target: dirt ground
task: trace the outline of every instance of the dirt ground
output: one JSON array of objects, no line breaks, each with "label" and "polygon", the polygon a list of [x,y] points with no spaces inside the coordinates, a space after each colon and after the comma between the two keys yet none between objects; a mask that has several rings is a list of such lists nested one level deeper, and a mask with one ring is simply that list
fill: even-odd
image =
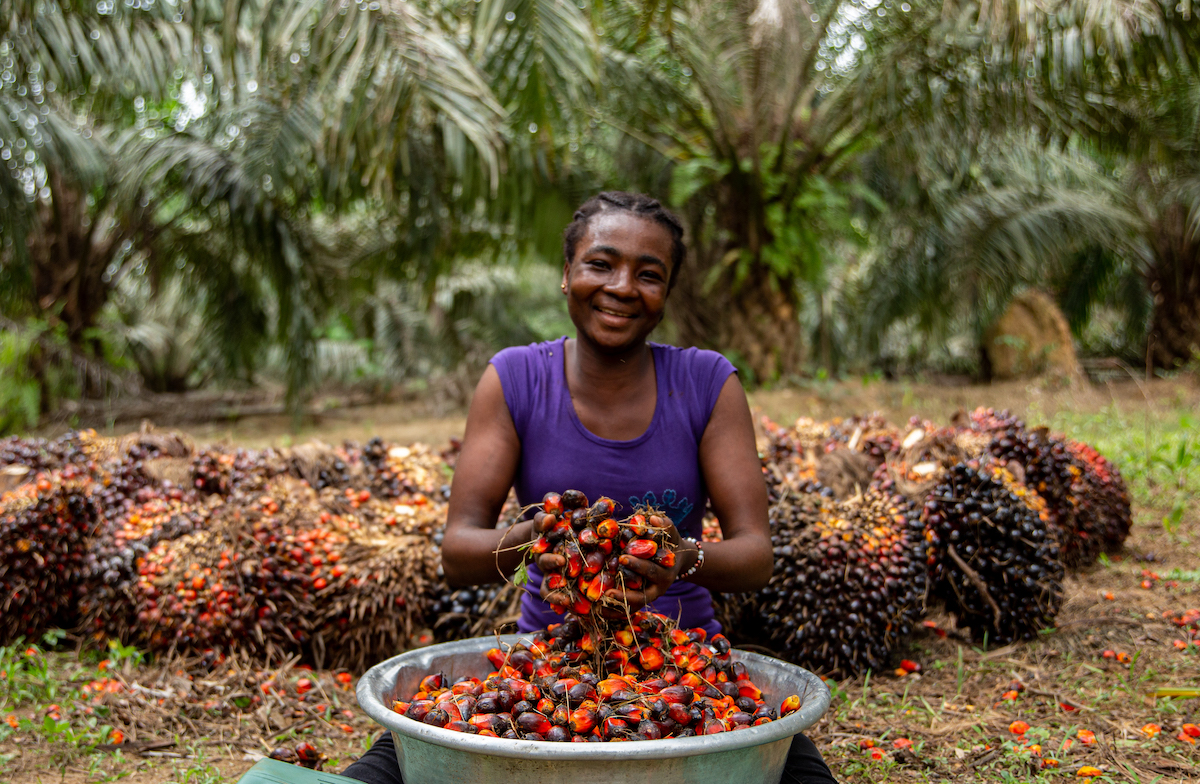
[{"label": "dirt ground", "polygon": [[[1193,500],[1178,527],[1169,533],[1161,522],[1170,500],[1153,485],[1136,493],[1135,526],[1123,552],[1067,578],[1067,600],[1055,628],[1034,642],[986,650],[956,637],[949,618],[931,614],[935,628],[921,628],[901,654],[921,666],[919,674],[882,673],[835,683],[831,710],[810,733],[841,781],[1043,781],[1079,779],[1093,767],[1100,781],[1163,782],[1200,781],[1200,744],[1188,743],[1182,725],[1200,723],[1200,698],[1155,697],[1156,689],[1200,686],[1200,647],[1176,648],[1186,634],[1171,620],[1200,605],[1200,514]],[[126,691],[108,698],[125,730],[127,744],[119,751],[19,732],[0,738],[0,779],[17,784],[124,780],[149,784],[215,784],[235,779],[272,747],[309,741],[330,758],[325,770],[337,772],[361,753],[377,730],[333,672],[308,673],[277,664],[228,663],[210,674],[196,669],[195,660],[126,667],[121,675]],[[952,381],[841,383],[756,392],[749,397],[757,413],[785,423],[801,415],[822,419],[879,410],[898,423],[913,415],[944,421],[957,411],[981,405],[1012,409],[1033,422],[1088,421],[1091,434],[1146,423],[1177,420],[1200,413],[1200,384],[1188,379],[1056,387],[1035,382],[984,386],[961,385]],[[430,417],[418,406],[378,406],[344,410],[305,421],[297,432],[287,417],[254,417],[187,429],[197,442],[221,440],[253,446],[288,445],[316,438],[331,443],[380,436],[390,441],[442,443],[462,432],[463,415]],[[284,685],[279,694],[259,690],[265,699],[253,711],[227,710],[232,682],[250,690],[266,681]],[[56,655],[65,678],[79,682],[95,674],[79,657]],[[300,677],[310,678],[318,687],[302,697],[295,688]],[[1030,725],[1022,736],[1010,730],[1016,720]],[[40,721],[33,708],[16,713]],[[147,694],[164,694],[156,706]]]}]

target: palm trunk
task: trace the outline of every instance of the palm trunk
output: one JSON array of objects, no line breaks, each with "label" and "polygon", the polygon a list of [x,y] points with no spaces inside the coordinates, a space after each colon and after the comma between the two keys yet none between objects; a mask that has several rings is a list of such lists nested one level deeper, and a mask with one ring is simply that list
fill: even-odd
[{"label": "palm trunk", "polygon": [[1154,366],[1171,369],[1200,357],[1200,241],[1190,229],[1187,210],[1181,205],[1173,205],[1166,209],[1154,227],[1150,240],[1154,258],[1146,277],[1155,302],[1147,348],[1148,359]]},{"label": "palm trunk", "polygon": [[[681,343],[721,351],[753,377],[742,379],[748,384],[768,382],[798,372],[802,361],[801,333],[795,280],[773,279],[763,265],[756,263],[742,281],[734,281],[734,265],[724,264],[728,254],[744,249],[754,255],[769,239],[753,187],[739,188],[727,182],[721,190],[714,226],[706,227],[703,213],[689,215],[693,249],[693,267],[684,271],[672,296],[671,315]],[[726,267],[713,281],[713,268]]]}]

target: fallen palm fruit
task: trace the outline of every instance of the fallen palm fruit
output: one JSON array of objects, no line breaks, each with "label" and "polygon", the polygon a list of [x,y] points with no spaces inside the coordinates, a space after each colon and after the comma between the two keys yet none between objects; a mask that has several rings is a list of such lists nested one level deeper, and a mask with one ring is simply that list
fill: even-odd
[{"label": "fallen palm fruit", "polygon": [[[784,700],[778,711],[767,705],[742,664],[733,660],[728,640],[719,634],[709,640],[704,629],[679,630],[668,617],[644,610],[630,615],[631,625],[615,629],[610,639],[593,639],[580,619],[570,616],[563,623],[552,625],[505,649],[493,648],[485,654],[494,669],[486,678],[464,677],[455,681],[440,672],[425,677],[409,700],[393,702],[392,709],[406,718],[453,731],[518,740],[581,742],[640,740],[686,737],[737,730],[770,722],[802,707],[796,694]],[[649,650],[661,652],[648,667],[642,654]],[[597,663],[593,653],[604,651]]]}]

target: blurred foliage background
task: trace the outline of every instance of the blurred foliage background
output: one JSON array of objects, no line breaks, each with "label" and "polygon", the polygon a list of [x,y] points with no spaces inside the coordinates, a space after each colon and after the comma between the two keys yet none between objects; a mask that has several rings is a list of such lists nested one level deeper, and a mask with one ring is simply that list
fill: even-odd
[{"label": "blurred foliage background", "polygon": [[640,190],[661,197],[685,219],[692,251],[659,339],[721,350],[752,384],[776,384],[813,374],[943,372],[978,374],[984,333],[1020,291],[1041,288],[1058,302],[1082,353],[1167,372],[1194,366],[1200,346],[1200,25],[1192,0],[812,0],[319,0],[0,0],[0,432],[31,427],[65,400],[275,385],[294,409],[322,387],[430,389],[464,400],[486,359],[501,346],[555,337],[570,328],[557,293],[561,234],[576,204],[600,189]]}]

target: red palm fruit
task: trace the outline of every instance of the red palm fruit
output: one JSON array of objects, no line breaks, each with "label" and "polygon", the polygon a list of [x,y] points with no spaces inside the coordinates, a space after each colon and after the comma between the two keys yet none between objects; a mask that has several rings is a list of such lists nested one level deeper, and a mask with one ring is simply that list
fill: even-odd
[{"label": "red palm fruit", "polygon": [[649,710],[643,706],[633,703],[618,706],[614,712],[620,717],[625,718],[631,725],[639,723],[644,720],[649,718]]},{"label": "red palm fruit", "polygon": [[686,726],[690,720],[690,713],[688,709],[684,704],[678,703],[669,703],[668,708],[667,715],[678,724]]},{"label": "red palm fruit", "polygon": [[615,631],[614,636],[615,641],[619,646],[626,647],[631,647],[634,643],[634,635],[630,630],[626,629]]},{"label": "red palm fruit", "polygon": [[644,720],[639,723],[637,727],[637,733],[641,736],[648,740],[656,740],[662,738],[662,733],[656,723],[648,720]]},{"label": "red palm fruit", "polygon": [[458,721],[463,719],[462,711],[458,704],[455,700],[447,698],[438,702],[436,708],[445,712],[451,721]]},{"label": "red palm fruit", "polygon": [[544,697],[536,703],[536,710],[545,715],[553,714],[555,708],[555,704],[551,699]]},{"label": "red palm fruit", "polygon": [[450,718],[446,712],[439,708],[435,707],[426,714],[422,720],[422,722],[431,726],[444,727],[449,723]]},{"label": "red palm fruit", "polygon": [[545,658],[550,649],[543,641],[534,641],[527,647],[535,659]]},{"label": "red palm fruit", "polygon": [[707,631],[701,627],[697,627],[688,630],[688,634],[692,641],[698,643],[704,643],[707,638]]},{"label": "red palm fruit", "polygon": [[494,731],[495,727],[503,721],[496,714],[484,713],[479,713],[470,717],[467,721],[479,731],[489,730]]},{"label": "red palm fruit", "polygon": [[660,549],[653,561],[664,568],[674,568],[676,561],[676,555],[674,551],[667,549]]},{"label": "red palm fruit", "polygon": [[671,685],[677,684],[680,676],[679,670],[675,667],[671,666],[667,666],[660,673],[663,679],[667,681]]},{"label": "red palm fruit", "polygon": [[588,554],[584,560],[582,570],[585,576],[592,577],[601,572],[603,569],[605,561],[605,557],[600,551],[593,551]]},{"label": "red palm fruit", "polygon": [[582,735],[589,733],[596,725],[597,718],[595,704],[590,702],[584,702],[580,706],[570,713],[569,723],[573,732]]},{"label": "red palm fruit", "polygon": [[764,698],[761,691],[755,684],[749,680],[739,680],[736,685],[739,696],[746,697],[756,701],[760,701]]},{"label": "red palm fruit", "polygon": [[587,507],[589,504],[587,497],[581,491],[570,489],[561,494],[561,499],[565,509],[577,509]]},{"label": "red palm fruit", "polygon": [[445,725],[445,729],[457,732],[462,732],[470,734],[477,734],[478,729],[466,721],[456,720],[457,721],[452,721]]},{"label": "red palm fruit", "polygon": [[646,539],[633,539],[625,548],[625,552],[630,556],[646,560],[651,558],[658,552],[658,546],[654,541]]},{"label": "red palm fruit", "polygon": [[564,511],[563,500],[560,494],[552,492],[548,492],[544,497],[542,507],[544,512],[556,515],[560,515]]},{"label": "red palm fruit", "polygon": [[602,572],[592,581],[597,584],[601,595],[608,591],[615,589],[617,585],[616,580],[613,575],[607,572]]},{"label": "red palm fruit", "polygon": [[773,720],[770,717],[764,716],[753,718],[752,726],[760,726],[767,723],[769,723]]},{"label": "red palm fruit", "polygon": [[700,673],[707,669],[711,664],[711,658],[702,652],[695,652],[688,657],[685,667],[689,672]]},{"label": "red palm fruit", "polygon": [[498,672],[501,677],[513,679],[520,679],[523,674],[521,671],[511,666],[511,663],[505,665],[498,670]]},{"label": "red palm fruit", "polygon": [[567,742],[571,740],[571,732],[564,727],[555,725],[545,734],[545,740],[551,742]]},{"label": "red palm fruit", "polygon": [[645,516],[641,514],[634,514],[626,523],[628,529],[632,532],[634,536],[644,536],[647,531],[647,521]]},{"label": "red palm fruit", "polygon": [[584,530],[588,526],[589,514],[587,510],[579,509],[573,510],[570,514],[569,521],[572,529],[577,532]]},{"label": "red palm fruit", "polygon": [[604,659],[606,668],[610,671],[621,671],[629,661],[629,652],[624,650],[615,649],[610,651],[606,654]]},{"label": "red palm fruit", "polygon": [[799,710],[802,704],[799,695],[791,695],[782,702],[779,713],[781,717]]},{"label": "red palm fruit", "polygon": [[620,528],[617,522],[611,518],[606,518],[596,525],[596,535],[602,539],[611,540],[617,538],[620,532]]},{"label": "red palm fruit", "polygon": [[678,628],[673,628],[667,633],[667,637],[673,647],[684,646],[690,645],[691,641],[686,631]]},{"label": "red palm fruit", "polygon": [[610,676],[600,681],[596,686],[597,693],[602,700],[606,700],[611,699],[612,695],[620,691],[626,691],[632,689],[632,685],[624,678],[610,675]]},{"label": "red palm fruit", "polygon": [[665,663],[662,651],[651,646],[643,646],[639,652],[639,663],[644,670],[649,671],[656,671],[661,669]]},{"label": "red palm fruit", "polygon": [[513,650],[509,656],[508,666],[519,671],[524,676],[532,675],[534,667],[534,659],[528,650]]},{"label": "red palm fruit", "polygon": [[703,692],[704,688],[707,684],[698,675],[693,672],[686,672],[680,679],[680,684],[691,688],[696,691]]},{"label": "red palm fruit", "polygon": [[592,527],[586,527],[576,535],[581,547],[586,548],[594,548],[600,540]]},{"label": "red palm fruit", "polygon": [[598,540],[597,545],[597,551],[602,553],[606,558],[612,555],[614,547],[613,540],[609,539],[602,539],[604,538]]},{"label": "red palm fruit", "polygon": [[590,602],[594,602],[598,600],[602,594],[601,580],[597,578],[590,579],[580,578],[579,583],[579,587],[582,592]]},{"label": "red palm fruit", "polygon": [[559,572],[551,572],[546,576],[547,585],[550,590],[560,590],[566,588],[568,584],[566,576]]},{"label": "red palm fruit", "polygon": [[595,517],[611,517],[615,511],[616,507],[616,502],[612,499],[603,495],[593,504],[590,510]]},{"label": "red palm fruit", "polygon": [[555,603],[552,602],[550,606],[552,611],[557,614],[561,615],[565,614],[568,608],[566,605]]},{"label": "red palm fruit", "polygon": [[535,704],[543,697],[542,690],[535,684],[531,683],[526,683],[521,686],[519,690],[513,690],[519,693],[521,699]]},{"label": "red palm fruit", "polygon": [[519,730],[526,733],[536,733],[544,736],[550,729],[552,725],[549,719],[543,714],[533,711],[530,711],[520,714],[516,719],[516,724]]},{"label": "red palm fruit", "polygon": [[735,680],[744,680],[748,679],[747,672],[745,666],[742,662],[734,662],[731,667]]},{"label": "red palm fruit", "polygon": [[594,635],[590,632],[582,636],[577,644],[579,645],[580,649],[587,653],[593,653],[596,649],[596,645]]},{"label": "red palm fruit", "polygon": [[727,661],[732,648],[731,644],[723,634],[717,633],[708,643],[715,653],[715,658],[721,661]]},{"label": "red palm fruit", "polygon": [[571,687],[568,691],[567,696],[570,702],[577,705],[586,702],[595,702],[598,696],[595,688],[586,682],[580,682]]},{"label": "red palm fruit", "polygon": [[567,537],[572,530],[570,522],[565,519],[560,519],[554,523],[550,530],[550,538],[554,540],[561,540]]},{"label": "red palm fruit", "polygon": [[703,722],[701,734],[708,735],[728,731],[725,723],[718,719],[712,718],[714,719],[708,719]]},{"label": "red palm fruit", "polygon": [[686,706],[690,705],[693,701],[695,697],[694,689],[686,685],[675,685],[663,689],[659,693],[659,697],[668,703],[668,705],[675,704]]},{"label": "red palm fruit", "polygon": [[710,665],[703,670],[700,674],[705,681],[710,684],[714,684],[716,680],[717,671],[714,666]]},{"label": "red palm fruit", "polygon": [[539,536],[533,543],[531,547],[531,553],[536,556],[547,553],[552,549],[552,545],[548,539],[544,536]]},{"label": "red palm fruit", "polygon": [[611,739],[619,737],[628,731],[628,723],[623,719],[614,716],[604,719],[601,726],[601,731],[604,737]]},{"label": "red palm fruit", "polygon": [[571,715],[566,709],[566,705],[559,705],[550,713],[550,723],[557,726],[566,726],[571,719]]},{"label": "red palm fruit", "polygon": [[567,556],[566,571],[568,576],[574,578],[579,576],[583,571],[584,562],[582,556],[576,551],[571,553]]},{"label": "red palm fruit", "polygon": [[575,599],[571,607],[572,612],[581,616],[589,614],[592,608],[592,601],[585,597],[582,596]]},{"label": "red palm fruit", "polygon": [[447,680],[445,675],[441,673],[437,673],[427,676],[419,683],[419,690],[431,693],[446,688],[447,684]]},{"label": "red palm fruit", "polygon": [[643,694],[656,694],[670,685],[667,681],[661,678],[653,678],[636,684],[638,691]]},{"label": "red palm fruit", "polygon": [[391,707],[393,711],[399,714],[404,715],[407,711],[411,703],[398,700],[394,700]]},{"label": "red palm fruit", "polygon": [[669,652],[669,656],[674,666],[685,669],[692,653],[690,646],[680,646],[673,647]]},{"label": "red palm fruit", "polygon": [[458,695],[463,695],[467,694],[477,697],[483,692],[482,683],[476,678],[471,677],[463,680],[455,684],[451,688],[451,693]]},{"label": "red palm fruit", "polygon": [[635,661],[631,660],[622,668],[621,675],[636,678],[643,674],[641,669]]},{"label": "red palm fruit", "polygon": [[753,723],[754,719],[752,715],[736,709],[734,709],[726,713],[724,719],[731,724],[740,725],[749,725]]}]

